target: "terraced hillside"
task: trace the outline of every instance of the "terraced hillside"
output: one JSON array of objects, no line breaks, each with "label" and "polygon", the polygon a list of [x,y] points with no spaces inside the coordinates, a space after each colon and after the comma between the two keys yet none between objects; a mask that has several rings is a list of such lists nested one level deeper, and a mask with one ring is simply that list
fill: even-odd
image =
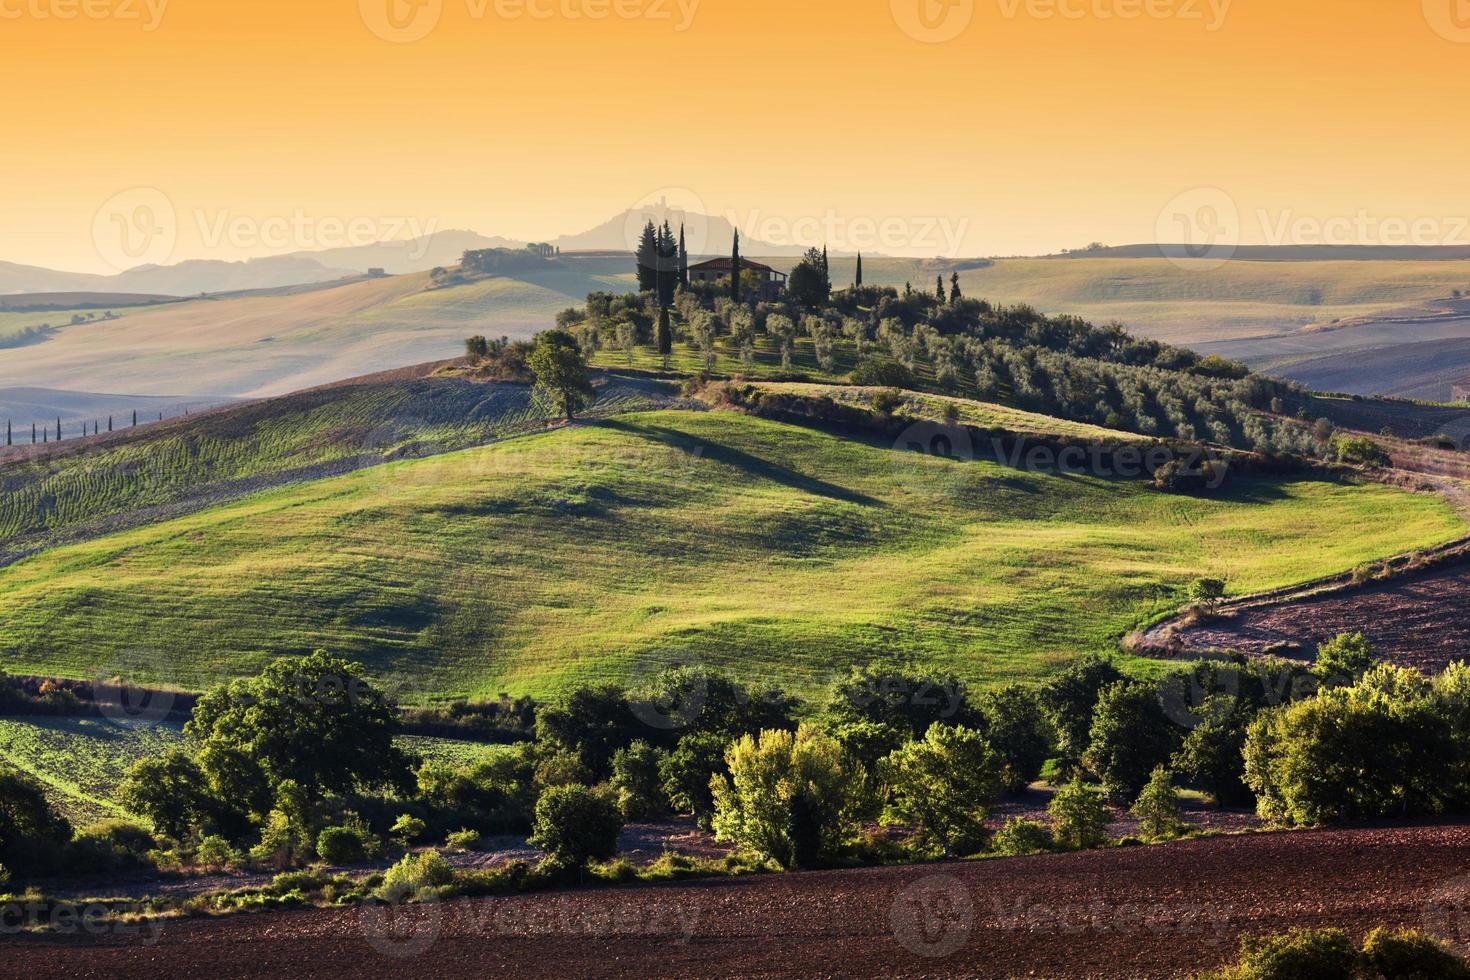
[{"label": "terraced hillside", "polygon": [[[511,434],[545,428],[552,411],[528,386],[432,377],[433,364],[383,377],[366,378],[197,416],[44,447],[0,449],[0,565],[55,543],[158,520],[285,482],[306,480],[378,464],[387,459],[419,457],[485,443]],[[645,381],[602,378],[589,416],[666,403],[663,386]]]},{"label": "terraced hillside", "polygon": [[513,692],[546,695],[582,680],[635,677],[676,660],[704,661],[810,692],[855,659],[889,652],[931,657],[979,683],[1040,678],[1077,653],[1108,647],[1141,620],[1179,604],[1184,585],[1199,575],[1221,575],[1240,591],[1290,584],[1461,535],[1465,527],[1439,499],[1374,485],[1241,478],[1216,499],[1167,496],[1145,485],[938,459],[728,412],[667,411],[618,417],[492,445],[274,489],[209,510],[42,553],[0,571],[0,653],[9,671],[87,676],[122,665],[136,680],[196,689],[257,669],[274,655],[322,647],[357,659],[412,701]]}]

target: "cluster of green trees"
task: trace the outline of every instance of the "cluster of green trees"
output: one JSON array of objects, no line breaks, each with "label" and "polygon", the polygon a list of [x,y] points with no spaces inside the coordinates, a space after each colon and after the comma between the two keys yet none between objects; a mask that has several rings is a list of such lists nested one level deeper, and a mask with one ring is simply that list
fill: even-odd
[{"label": "cluster of green trees", "polygon": [[[534,710],[534,738],[465,766],[423,762],[399,748],[402,716],[355,666],[322,653],[277,661],[256,677],[233,681],[200,697],[186,726],[186,746],[135,764],[120,789],[125,805],[151,822],[152,830],[117,822],[79,834],[51,811],[38,784],[15,772],[0,777],[0,860],[11,873],[38,874],[80,862],[101,868],[146,859],[288,867],[308,862],[352,863],[399,845],[474,839],[483,834],[529,832],[555,865],[574,868],[613,855],[623,823],[687,814],[756,859],[792,868],[893,856],[892,847],[862,832],[874,820],[905,828],[902,855],[939,856],[1084,848],[1106,844],[1115,806],[1130,806],[1144,839],[1165,839],[1185,832],[1176,782],[1203,790],[1221,804],[1250,805],[1271,821],[1292,824],[1470,812],[1470,667],[1457,665],[1435,678],[1379,663],[1361,633],[1323,643],[1315,662],[1236,658],[1200,661],[1150,681],[1127,677],[1104,657],[1080,659],[1043,686],[975,692],[948,672],[889,662],[854,668],[833,683],[820,703],[804,705],[778,689],[754,689],[706,668],[674,667],[636,690],[610,684],[584,686]],[[1046,824],[1014,819],[993,835],[986,825],[998,801],[1044,776],[1058,786]]]},{"label": "cluster of green trees", "polygon": [[942,390],[994,400],[1061,417],[1164,438],[1209,442],[1273,453],[1327,457],[1335,452],[1329,436],[1267,413],[1301,395],[1292,385],[1252,374],[1242,365],[1131,335],[1118,323],[1098,327],[1072,316],[1047,316],[1027,306],[997,306],[964,295],[956,272],[947,287],[941,275],[933,292],[858,285],[834,291],[825,250],[811,249],[793,269],[783,298],[762,302],[754,290],[740,290],[733,282],[688,283],[686,259],[670,228],[647,227],[639,253],[640,295],[591,294],[585,307],[560,313],[557,326],[571,333],[588,357],[601,350],[621,351],[631,360],[635,348],[652,345],[667,358],[675,341],[687,343],[712,370],[722,350],[752,367],[757,361],[757,338],[766,337],[776,349],[783,369],[790,370],[797,342],[806,339],[823,373],[835,373],[839,344],[856,356],[855,383],[900,365],[905,386],[923,374]]}]

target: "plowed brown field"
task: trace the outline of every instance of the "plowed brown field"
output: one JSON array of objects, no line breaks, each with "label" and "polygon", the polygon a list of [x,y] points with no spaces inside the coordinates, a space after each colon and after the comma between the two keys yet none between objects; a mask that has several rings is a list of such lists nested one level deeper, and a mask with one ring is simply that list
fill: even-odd
[{"label": "plowed brown field", "polygon": [[1464,946],[1470,931],[1470,824],[1383,827],[1211,838],[1173,845],[965,863],[838,871],[549,893],[382,910],[301,911],[166,923],[149,946],[137,935],[13,936],[0,941],[0,974],[27,977],[322,977],[895,975],[1011,977],[1164,977],[1184,975],[1232,959],[1240,933],[1334,924],[1359,933],[1377,924],[1427,927]]}]

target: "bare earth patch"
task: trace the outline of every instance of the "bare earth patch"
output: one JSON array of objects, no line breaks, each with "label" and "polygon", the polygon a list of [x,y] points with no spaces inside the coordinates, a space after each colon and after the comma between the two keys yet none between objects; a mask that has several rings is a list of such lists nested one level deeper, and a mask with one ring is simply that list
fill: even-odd
[{"label": "bare earth patch", "polygon": [[161,933],[100,936],[11,936],[0,940],[0,970],[32,977],[156,977],[161,974],[229,977],[696,976],[716,975],[1146,977],[1184,976],[1233,958],[1240,933],[1336,925],[1359,934],[1378,924],[1429,928],[1464,948],[1470,905],[1470,826],[1458,823],[1219,837],[1168,845],[1027,858],[696,881],[669,885],[590,889],[423,905],[393,911],[352,909],[271,913],[164,923]]}]

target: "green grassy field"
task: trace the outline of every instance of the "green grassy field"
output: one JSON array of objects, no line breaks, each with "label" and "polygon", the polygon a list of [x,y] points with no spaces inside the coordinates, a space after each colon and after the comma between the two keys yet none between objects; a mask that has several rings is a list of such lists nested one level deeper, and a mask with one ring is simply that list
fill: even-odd
[{"label": "green grassy field", "polygon": [[[419,379],[341,386],[228,409],[210,415],[117,433],[115,443],[79,451],[63,449],[43,457],[0,464],[0,553],[28,548],[143,508],[169,507],[191,500],[237,495],[306,469],[357,460],[365,465],[402,455],[417,456],[479,444],[544,425],[553,414],[545,401],[534,396],[529,386],[475,382],[446,378]],[[587,413],[597,415],[657,403],[653,386],[611,380],[603,384]]]},{"label": "green grassy field", "polygon": [[182,742],[182,728],[171,725],[124,727],[99,718],[4,718],[0,720],[0,759],[40,780],[52,804],[79,827],[104,819],[131,816],[116,800],[116,788],[128,768],[139,758],[157,755]]},{"label": "green grassy field", "polygon": [[[140,758],[156,756],[185,742],[181,726],[172,724],[123,726],[101,718],[0,718],[0,760],[39,779],[53,805],[79,828],[109,818],[134,818],[117,800],[117,789],[128,768]],[[427,760],[463,765],[500,751],[505,747],[422,736],[403,736],[399,744]]]},{"label": "green grassy field", "polygon": [[1024,472],[985,462],[958,464],[735,414],[670,411],[635,415],[266,492],[216,509],[44,553],[0,571],[0,650],[10,671],[85,676],[125,656],[149,664],[130,680],[198,689],[260,667],[274,656],[323,648],[357,659],[409,703],[451,696],[548,695],[583,680],[637,679],[675,661],[705,662],[811,693],[853,660],[888,653],[931,657],[978,683],[1041,679],[1079,652],[1108,649],[1138,622],[1180,603],[1184,585],[1201,574],[1225,577],[1236,592],[1291,584],[1462,535],[1464,526],[1439,499],[1371,485],[1241,479],[1217,500],[1162,495],[1141,484]]}]

